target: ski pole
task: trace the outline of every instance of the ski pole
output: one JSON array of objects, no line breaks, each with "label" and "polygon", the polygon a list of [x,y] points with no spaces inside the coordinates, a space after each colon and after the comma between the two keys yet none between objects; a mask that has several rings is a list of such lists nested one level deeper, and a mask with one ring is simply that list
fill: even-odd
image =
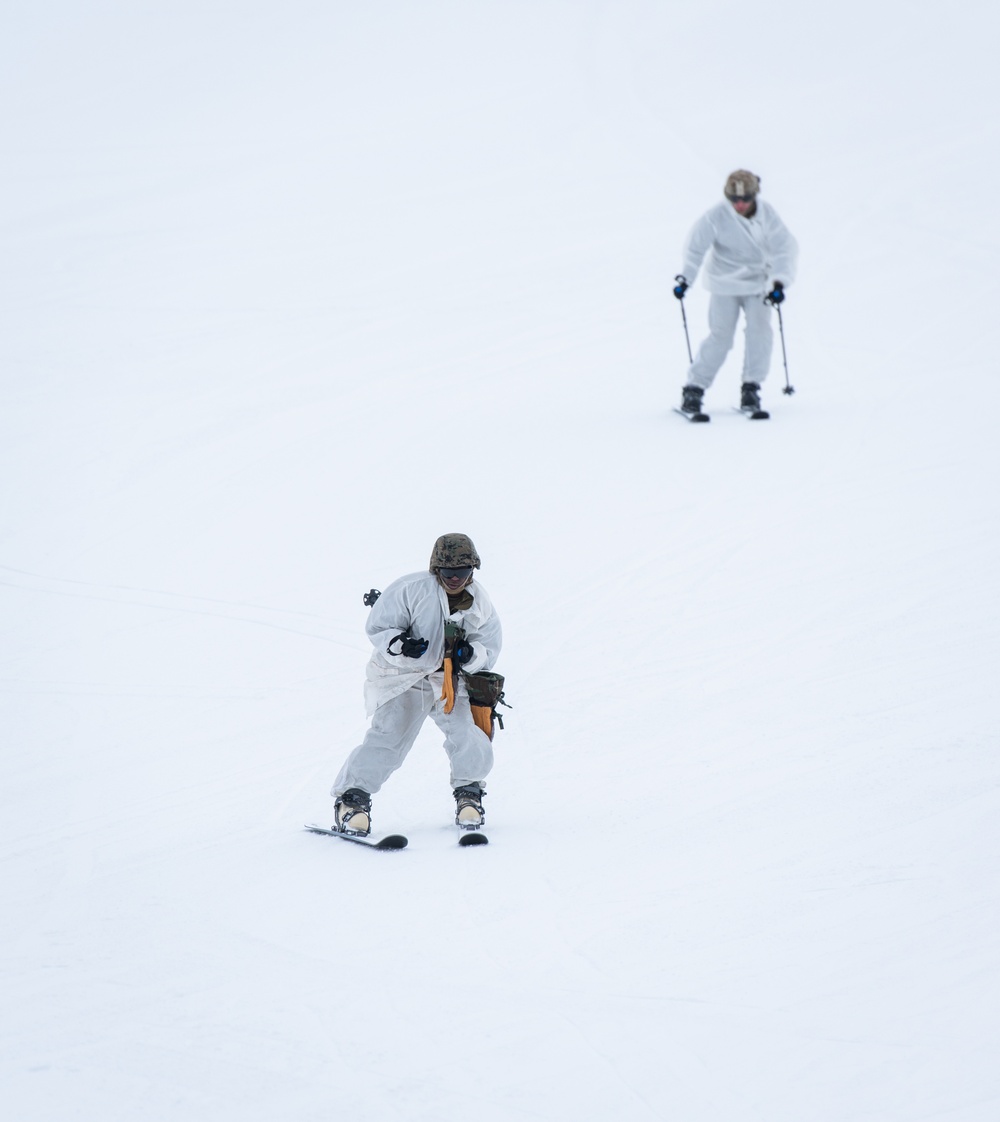
[{"label": "ski pole", "polygon": [[[689,335],[683,296],[682,296],[679,301],[687,348],[687,352],[689,356],[689,363],[693,363],[693,356],[691,350]],[[676,282],[685,282],[685,278],[681,275],[678,275],[674,278]]]},{"label": "ski pole", "polygon": [[794,387],[790,385],[789,380],[787,357],[783,327],[783,322],[780,304],[776,303],[772,306],[774,306],[778,316],[780,336],[781,340],[786,385],[782,392],[787,395],[791,395],[795,392]]}]

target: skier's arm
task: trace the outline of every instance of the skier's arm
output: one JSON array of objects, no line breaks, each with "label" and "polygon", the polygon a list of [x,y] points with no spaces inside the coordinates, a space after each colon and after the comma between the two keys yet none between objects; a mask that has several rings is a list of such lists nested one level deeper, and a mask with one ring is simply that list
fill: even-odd
[{"label": "skier's arm", "polygon": [[498,659],[502,643],[502,632],[500,622],[495,612],[492,612],[488,619],[483,622],[477,630],[466,633],[466,640],[472,644],[473,650],[472,658],[461,667],[469,674],[492,669]]},{"label": "skier's arm", "polygon": [[[389,646],[402,634],[406,633],[411,628],[412,620],[411,613],[405,597],[405,589],[390,586],[377,601],[372,608],[366,623],[366,632],[374,647],[383,655],[390,656]],[[394,648],[394,654],[399,654],[399,643]]]},{"label": "skier's arm", "polygon": [[685,242],[683,250],[683,265],[681,273],[689,286],[694,283],[706,254],[710,248],[715,238],[715,231],[710,215],[706,213],[692,228]]},{"label": "skier's arm", "polygon": [[791,284],[795,278],[798,252],[798,242],[777,215],[772,213],[772,227],[769,238],[772,261],[770,272],[772,282],[779,281],[784,286]]}]

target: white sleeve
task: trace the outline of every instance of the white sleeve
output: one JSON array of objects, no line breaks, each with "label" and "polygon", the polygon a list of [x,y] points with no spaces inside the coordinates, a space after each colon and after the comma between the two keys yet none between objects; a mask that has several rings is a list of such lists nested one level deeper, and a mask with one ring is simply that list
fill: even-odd
[{"label": "white sleeve", "polygon": [[467,632],[467,638],[473,646],[473,658],[462,668],[467,674],[485,670],[491,670],[499,657],[502,641],[502,631],[499,619],[494,610],[488,617],[475,631]]},{"label": "white sleeve", "polygon": [[389,644],[399,635],[404,632],[411,626],[412,620],[411,613],[405,599],[406,585],[393,583],[379,598],[373,606],[366,622],[366,632],[375,649],[383,655],[387,655]]},{"label": "white sleeve", "polygon": [[716,233],[710,212],[704,215],[692,228],[684,244],[682,274],[689,285],[693,284],[706,254],[715,240]]},{"label": "white sleeve", "polygon": [[780,281],[786,286],[795,280],[798,251],[798,243],[777,214],[772,211],[772,227],[769,237],[771,262],[770,273],[772,280]]}]

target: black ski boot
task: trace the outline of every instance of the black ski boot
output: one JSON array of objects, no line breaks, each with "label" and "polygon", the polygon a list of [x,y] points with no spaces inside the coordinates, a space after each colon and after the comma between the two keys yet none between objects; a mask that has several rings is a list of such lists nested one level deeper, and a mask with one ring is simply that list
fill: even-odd
[{"label": "black ski boot", "polygon": [[681,411],[686,414],[693,416],[703,415],[702,404],[704,392],[703,388],[693,385],[685,385],[682,389],[682,398]]},{"label": "black ski boot", "polygon": [[338,832],[363,837],[369,836],[371,829],[371,798],[368,793],[358,788],[351,788],[335,799],[335,828]]},{"label": "black ski boot", "polygon": [[455,788],[453,792],[456,800],[456,824],[465,829],[477,829],[485,823],[485,814],[482,802],[485,793],[479,783],[469,785]]},{"label": "black ski boot", "polygon": [[743,382],[741,389],[741,400],[740,409],[745,412],[757,412],[761,411],[760,391],[760,385],[753,382]]}]

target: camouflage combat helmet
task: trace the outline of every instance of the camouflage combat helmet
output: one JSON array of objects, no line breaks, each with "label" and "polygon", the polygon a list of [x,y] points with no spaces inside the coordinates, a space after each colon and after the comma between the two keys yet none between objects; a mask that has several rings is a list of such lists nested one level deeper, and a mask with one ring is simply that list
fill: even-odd
[{"label": "camouflage combat helmet", "polygon": [[726,181],[724,189],[725,197],[731,201],[737,198],[753,198],[760,192],[760,179],[756,174],[744,169],[738,169],[730,174]]},{"label": "camouflage combat helmet", "polygon": [[440,536],[435,543],[431,555],[429,569],[434,574],[441,568],[460,568],[471,566],[476,569],[481,568],[481,561],[472,541],[468,536],[458,533],[451,533]]}]

